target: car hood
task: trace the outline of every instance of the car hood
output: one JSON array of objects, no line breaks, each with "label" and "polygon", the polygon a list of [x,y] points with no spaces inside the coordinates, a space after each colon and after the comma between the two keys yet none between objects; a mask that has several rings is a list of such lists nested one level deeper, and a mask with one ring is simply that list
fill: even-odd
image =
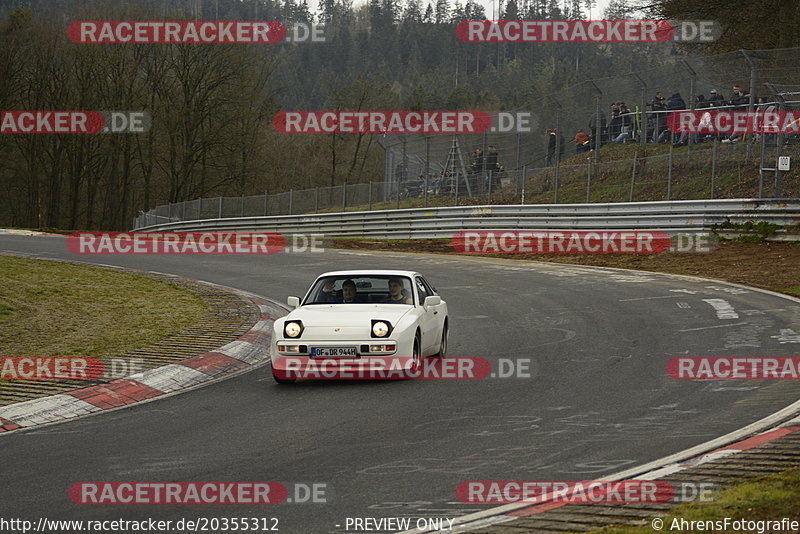
[{"label": "car hood", "polygon": [[394,325],[414,307],[409,305],[395,304],[332,304],[328,305],[314,305],[304,306],[293,311],[284,320],[297,319],[303,321],[304,325],[321,327],[328,326],[359,326],[371,319],[381,319],[389,321]]}]

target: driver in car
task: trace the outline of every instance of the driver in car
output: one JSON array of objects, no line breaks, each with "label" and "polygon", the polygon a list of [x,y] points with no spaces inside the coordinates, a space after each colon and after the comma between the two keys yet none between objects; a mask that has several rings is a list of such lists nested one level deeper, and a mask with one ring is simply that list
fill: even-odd
[{"label": "driver in car", "polygon": [[357,290],[355,282],[351,279],[347,279],[349,280],[344,281],[342,287],[342,303],[354,303],[358,302],[357,297]]},{"label": "driver in car", "polygon": [[384,303],[413,304],[413,299],[405,295],[402,282],[399,278],[391,278],[388,283],[389,289],[389,297],[381,302]]},{"label": "driver in car", "polygon": [[323,303],[337,303],[341,301],[341,300],[334,288],[335,287],[334,280],[326,280],[323,286],[322,291],[318,299],[318,302]]}]

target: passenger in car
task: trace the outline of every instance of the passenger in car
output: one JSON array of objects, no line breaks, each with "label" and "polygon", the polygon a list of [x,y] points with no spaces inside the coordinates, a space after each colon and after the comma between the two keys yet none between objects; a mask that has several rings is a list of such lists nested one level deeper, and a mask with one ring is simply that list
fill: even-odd
[{"label": "passenger in car", "polygon": [[404,290],[402,281],[397,278],[391,278],[388,283],[389,287],[389,297],[381,302],[384,303],[413,304],[413,299],[406,295]]}]

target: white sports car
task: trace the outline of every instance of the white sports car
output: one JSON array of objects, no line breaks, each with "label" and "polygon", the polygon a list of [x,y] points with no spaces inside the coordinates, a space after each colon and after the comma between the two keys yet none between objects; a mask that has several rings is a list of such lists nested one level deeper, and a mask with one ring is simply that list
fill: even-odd
[{"label": "white sports car", "polygon": [[378,270],[364,271],[330,271],[319,276],[311,286],[301,303],[298,297],[288,297],[287,302],[294,310],[286,316],[275,321],[273,326],[272,359],[273,376],[278,383],[291,383],[300,378],[355,378],[352,373],[387,365],[405,371],[419,371],[423,357],[432,355],[444,357],[448,339],[448,311],[446,303],[421,274],[411,271]]}]

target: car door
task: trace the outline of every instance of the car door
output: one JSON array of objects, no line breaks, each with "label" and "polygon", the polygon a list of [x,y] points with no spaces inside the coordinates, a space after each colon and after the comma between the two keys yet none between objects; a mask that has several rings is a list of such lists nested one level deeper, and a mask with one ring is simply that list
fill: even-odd
[{"label": "car door", "polygon": [[438,343],[441,330],[439,324],[439,306],[430,306],[427,308],[423,305],[426,297],[430,295],[430,290],[420,276],[415,276],[415,289],[417,293],[421,310],[421,323],[420,327],[422,332],[421,346],[423,355],[431,352]]}]

